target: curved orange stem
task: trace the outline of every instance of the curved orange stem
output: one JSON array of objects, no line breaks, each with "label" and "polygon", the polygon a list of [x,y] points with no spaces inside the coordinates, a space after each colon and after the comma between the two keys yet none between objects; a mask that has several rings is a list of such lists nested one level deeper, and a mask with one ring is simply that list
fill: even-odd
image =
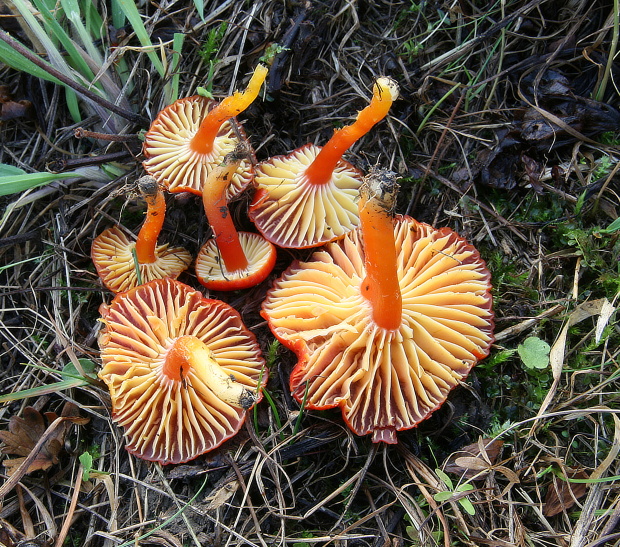
[{"label": "curved orange stem", "polygon": [[[228,187],[243,158],[242,154],[237,156],[234,152],[225,157],[224,164],[217,166],[209,173],[202,192],[203,202],[206,215],[213,232],[218,248],[226,269],[230,272],[247,268],[248,261],[242,247],[227,204],[226,193]],[[234,154],[234,158],[229,157]]]},{"label": "curved orange stem", "polygon": [[323,147],[317,156],[306,170],[305,175],[308,181],[317,185],[325,184],[330,180],[337,163],[341,160],[342,156],[356,141],[367,133],[375,125],[386,116],[393,102],[398,96],[399,89],[397,84],[391,79],[383,77],[378,79],[373,87],[373,96],[370,104],[359,113],[354,123],[336,130],[331,138]]},{"label": "curved orange stem", "polygon": [[246,110],[256,98],[266,77],[268,70],[266,66],[258,64],[250,80],[246,89],[242,92],[236,92],[231,96],[225,98],[215,107],[210,111],[201,123],[199,129],[190,142],[190,149],[201,154],[207,154],[212,151],[215,138],[221,126],[224,122]]},{"label": "curved orange stem", "polygon": [[393,181],[394,175],[386,171],[372,171],[366,178],[360,190],[360,199],[358,204],[360,217],[360,225],[363,238],[364,256],[366,275],[361,284],[361,293],[370,302],[374,322],[380,327],[389,330],[394,330],[400,327],[402,319],[402,299],[397,269],[397,252],[396,252],[392,211],[399,186]]},{"label": "curved orange stem", "polygon": [[157,240],[164,223],[166,208],[165,198],[155,178],[148,176],[144,176],[138,181],[138,185],[143,196],[147,203],[147,211],[145,221],[139,232],[135,246],[137,259],[139,264],[149,264],[157,261],[156,250]]}]

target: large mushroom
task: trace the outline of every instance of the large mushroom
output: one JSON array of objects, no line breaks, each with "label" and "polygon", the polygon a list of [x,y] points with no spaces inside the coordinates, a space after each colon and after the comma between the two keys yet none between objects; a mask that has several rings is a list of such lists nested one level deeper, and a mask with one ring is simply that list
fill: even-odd
[{"label": "large mushroom", "polygon": [[[240,124],[235,126],[228,121],[247,109],[257,96],[266,77],[268,68],[260,63],[256,68],[244,92],[237,92],[218,103],[211,99],[198,95],[181,99],[163,109],[156,118],[145,136],[143,151],[146,159],[143,163],[144,169],[153,176],[171,192],[190,192],[200,196],[209,172],[222,161],[223,157],[234,149],[241,140],[245,142],[246,138]],[[243,166],[235,176],[229,188],[228,199],[237,195],[251,182],[254,172],[252,163],[245,159]]]},{"label": "large mushroom", "polygon": [[107,288],[116,293],[128,290],[144,282],[166,277],[176,278],[190,266],[192,258],[188,251],[180,247],[171,247],[167,244],[157,246],[157,241],[165,219],[166,205],[163,193],[159,185],[153,177],[147,175],[137,180],[137,187],[147,203],[146,218],[136,238],[130,237],[117,225],[105,230],[94,239],[91,248],[91,257],[100,278]]},{"label": "large mushroom", "polygon": [[255,336],[245,327],[238,313],[225,303],[205,298],[201,293],[175,280],[165,279],[151,282],[115,296],[109,306],[102,306],[102,320],[105,326],[99,337],[103,367],[98,376],[108,385],[111,395],[113,420],[125,428],[126,449],[140,458],[165,464],[186,462],[218,446],[237,432],[245,420],[248,411],[261,397],[259,385],[266,384],[268,372]]},{"label": "large mushroom", "polygon": [[396,431],[412,428],[442,405],[451,389],[466,377],[473,365],[488,354],[493,338],[493,320],[490,275],[477,250],[448,228],[436,229],[406,216],[391,217],[396,185],[390,173],[371,172],[361,191],[359,203],[361,227],[314,253],[307,262],[295,262],[275,283],[263,303],[262,314],[277,338],[298,355],[298,362],[291,374],[290,387],[296,399],[311,409],[341,407],[344,419],[358,435],[371,434],[373,442],[396,443]]},{"label": "large mushroom", "polygon": [[360,138],[386,116],[399,91],[397,83],[387,77],[380,77],[375,81],[371,103],[359,113],[354,123],[334,131],[332,138],[322,148],[313,144],[307,144],[284,156],[276,156],[258,164],[256,168],[255,185],[257,190],[248,214],[264,237],[280,247],[295,248],[314,247],[338,238],[358,226],[359,222],[356,202],[363,175],[357,168],[342,159],[343,154]]},{"label": "large mushroom", "polygon": [[203,202],[206,215],[214,236],[203,245],[196,258],[195,269],[198,281],[209,289],[227,291],[247,288],[257,285],[267,277],[275,265],[277,253],[275,246],[259,234],[248,232],[237,232],[227,204],[227,189],[242,161],[248,157],[249,153],[247,146],[240,144],[234,151],[226,155],[222,164],[214,168],[209,174],[203,190]]}]

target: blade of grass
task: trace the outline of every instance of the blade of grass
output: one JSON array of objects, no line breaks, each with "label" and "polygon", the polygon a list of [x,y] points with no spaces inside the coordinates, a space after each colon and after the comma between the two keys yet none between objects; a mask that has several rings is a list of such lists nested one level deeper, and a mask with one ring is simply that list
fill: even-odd
[{"label": "blade of grass", "polygon": [[74,42],[60,24],[56,18],[47,7],[44,1],[40,0],[32,0],[37,8],[46,27],[47,32],[54,35],[58,40],[64,49],[75,69],[83,75],[88,80],[92,81],[94,78],[94,74],[76,47]]},{"label": "blade of grass", "polygon": [[146,49],[146,53],[155,68],[161,77],[165,77],[165,70],[162,62],[155,52],[155,49],[150,39],[150,37],[143,23],[135,2],[127,0],[117,0],[118,5],[122,10],[130,24],[135,34],[142,46]]},{"label": "blade of grass", "polygon": [[0,196],[8,195],[20,192],[59,180],[79,177],[83,177],[83,174],[71,172],[63,173],[50,173],[41,172],[37,173],[26,173],[19,175],[0,176]]},{"label": "blade of grass", "polygon": [[[16,52],[47,72],[49,76],[55,77],[56,81],[76,91],[82,95],[110,111],[115,113],[124,118],[136,122],[141,122],[150,123],[150,120],[136,113],[127,111],[126,109],[119,107],[88,88],[83,86],[61,73],[48,63],[24,46],[18,41],[14,39],[4,31],[0,29],[0,40],[2,41]],[[9,64],[5,59],[0,57],[0,60]],[[19,70],[23,69],[10,65]],[[49,77],[44,79],[50,79]]]},{"label": "blade of grass", "polygon": [[[87,359],[79,359],[80,363],[84,369],[88,377],[81,376],[71,363],[65,366],[60,374],[63,378],[63,380],[49,384],[23,390],[13,393],[5,394],[0,396],[0,403],[22,400],[27,398],[36,397],[69,389],[99,382],[94,374],[95,364],[91,361]],[[28,366],[56,374],[59,371],[46,367],[30,364]]]},{"label": "blade of grass", "polygon": [[183,42],[184,42],[185,34],[181,33],[175,33],[173,37],[173,51],[170,66],[170,72],[172,75],[169,92],[168,99],[170,105],[178,99],[180,75],[178,68],[180,64]]},{"label": "blade of grass", "polygon": [[84,17],[80,10],[77,0],[61,0],[61,4],[64,9],[66,15],[76,31],[88,55],[100,66],[103,62],[103,60],[100,52],[94,44],[92,38],[83,21]]}]

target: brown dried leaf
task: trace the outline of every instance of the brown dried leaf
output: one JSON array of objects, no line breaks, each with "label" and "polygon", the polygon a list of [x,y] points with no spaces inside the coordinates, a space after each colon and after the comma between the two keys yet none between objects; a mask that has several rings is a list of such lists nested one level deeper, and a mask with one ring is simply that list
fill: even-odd
[{"label": "brown dried leaf", "polygon": [[[5,459],[3,463],[9,476],[24,462],[46,431],[46,422],[43,415],[33,407],[25,407],[23,417],[13,416],[9,419],[9,431],[0,431],[0,441],[4,444],[0,449],[3,454],[9,454],[22,456],[18,458]],[[72,418],[56,429],[45,443],[25,473],[31,473],[38,470],[46,470],[58,462],[58,457],[63,448],[65,437],[72,423],[84,424],[89,420],[78,416],[77,406],[66,403],[61,413],[63,417]],[[44,417],[51,423],[58,417],[55,413],[47,412]]]},{"label": "brown dried leaf", "polygon": [[462,474],[467,478],[471,478],[477,475],[482,471],[491,468],[495,462],[504,443],[502,440],[493,440],[489,438],[482,438],[478,442],[466,446],[461,450],[456,452],[449,456],[444,466],[444,470],[449,473]]},{"label": "brown dried leaf", "polygon": [[31,117],[33,109],[31,101],[21,100],[19,101],[8,101],[3,103],[0,107],[0,120],[5,121],[22,117]]},{"label": "brown dried leaf", "polygon": [[[558,479],[554,479],[553,483],[548,488],[543,509],[543,515],[547,517],[551,517],[571,508],[575,504],[575,500],[583,497],[586,493],[588,484],[582,483],[572,483]],[[568,478],[585,479],[589,478],[588,474],[581,470],[566,470]]]}]

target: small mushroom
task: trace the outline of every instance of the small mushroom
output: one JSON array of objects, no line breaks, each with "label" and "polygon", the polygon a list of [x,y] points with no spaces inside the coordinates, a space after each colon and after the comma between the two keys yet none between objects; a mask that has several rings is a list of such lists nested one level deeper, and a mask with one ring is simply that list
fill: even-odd
[{"label": "small mushroom", "polygon": [[[209,172],[220,163],[225,155],[233,150],[240,140],[247,141],[241,126],[234,127],[229,120],[247,109],[257,96],[269,70],[260,63],[256,68],[245,90],[223,99],[219,104],[212,100],[198,95],[181,99],[163,109],[158,115],[145,136],[143,151],[146,159],[143,163],[144,169],[153,176],[171,192],[189,192],[200,195]],[[235,176],[229,188],[229,199],[237,195],[251,182],[254,172],[252,162],[245,160],[242,168]]]},{"label": "small mushroom", "polygon": [[290,387],[294,397],[309,409],[341,408],[345,420],[356,435],[372,434],[373,442],[397,443],[396,432],[414,427],[441,406],[452,389],[465,378],[474,364],[488,354],[493,338],[493,321],[490,274],[476,249],[448,228],[436,229],[406,216],[391,217],[396,189],[393,174],[373,170],[362,188],[359,203],[361,227],[315,252],[307,262],[296,262],[278,279],[268,293],[261,312],[275,336],[298,355],[298,362],[291,374]]},{"label": "small mushroom", "polygon": [[147,203],[146,219],[136,239],[131,238],[117,226],[106,229],[94,239],[91,249],[91,257],[100,278],[107,288],[116,293],[126,291],[144,282],[166,277],[176,278],[191,265],[192,258],[188,251],[180,247],[171,248],[168,244],[157,246],[157,240],[164,223],[166,208],[164,195],[155,179],[148,175],[138,179],[137,186]]},{"label": "small mushroom", "polygon": [[307,144],[284,156],[276,156],[256,165],[255,183],[257,190],[248,214],[264,237],[280,247],[297,248],[314,247],[333,240],[358,226],[359,222],[356,199],[364,175],[349,163],[341,159],[344,152],[386,116],[399,91],[398,85],[390,78],[383,77],[376,79],[370,104],[359,113],[354,123],[336,130],[326,145],[321,148],[313,144]]},{"label": "small mushroom", "polygon": [[247,411],[261,399],[260,387],[267,382],[267,370],[256,338],[244,325],[238,313],[225,303],[205,298],[201,293],[175,280],[165,279],[151,282],[115,296],[109,306],[102,306],[101,313],[104,326],[99,337],[103,367],[98,376],[109,386],[112,403],[112,417],[124,430],[127,451],[141,458],[166,464],[186,462],[218,446],[237,432],[246,418]]},{"label": "small mushroom", "polygon": [[248,148],[241,143],[234,151],[226,155],[222,164],[216,167],[210,172],[203,190],[203,202],[206,215],[214,236],[203,245],[196,258],[195,269],[198,281],[209,289],[227,291],[247,288],[257,285],[267,277],[274,267],[277,254],[275,246],[259,234],[236,231],[227,203],[227,189],[234,175],[241,163],[249,154]]}]

